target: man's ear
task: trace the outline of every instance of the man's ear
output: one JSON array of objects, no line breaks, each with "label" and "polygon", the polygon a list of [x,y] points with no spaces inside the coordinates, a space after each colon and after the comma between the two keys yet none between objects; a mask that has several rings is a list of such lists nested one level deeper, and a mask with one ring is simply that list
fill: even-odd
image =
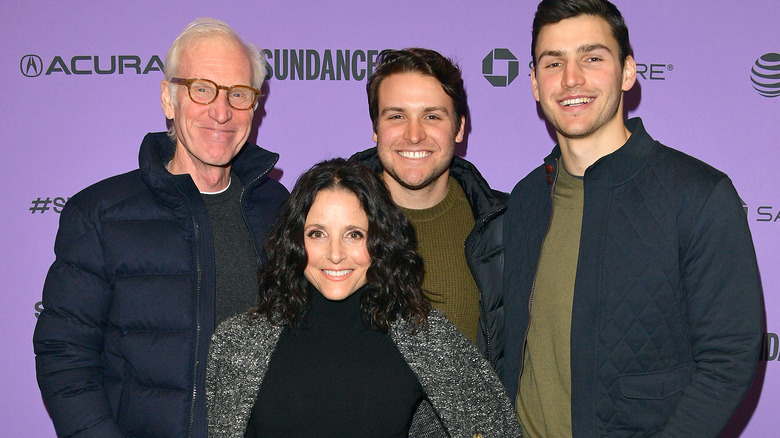
[{"label": "man's ear", "polygon": [[538,102],[540,101],[539,95],[538,84],[536,77],[535,71],[535,67],[531,67],[530,77],[531,79],[532,92],[535,100]]},{"label": "man's ear", "polygon": [[162,109],[167,119],[172,120],[175,114],[173,102],[171,98],[170,87],[170,83],[164,79],[161,83],[161,103]]},{"label": "man's ear", "polygon": [[465,115],[461,115],[460,118],[460,126],[458,132],[455,137],[455,142],[458,143],[462,142],[464,135],[466,122],[466,118]]},{"label": "man's ear", "polygon": [[623,77],[622,90],[625,92],[630,90],[634,85],[636,81],[636,64],[632,55],[628,55],[624,63],[623,70]]}]

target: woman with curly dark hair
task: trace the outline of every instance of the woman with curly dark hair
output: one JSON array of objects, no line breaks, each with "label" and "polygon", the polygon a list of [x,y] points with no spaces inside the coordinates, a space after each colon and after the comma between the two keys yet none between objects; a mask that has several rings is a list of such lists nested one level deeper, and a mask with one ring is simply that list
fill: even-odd
[{"label": "woman with curly dark hair", "polygon": [[357,163],[336,159],[317,164],[299,178],[265,244],[269,261],[259,274],[261,297],[258,306],[247,315],[236,316],[222,323],[212,338],[207,369],[207,395],[209,414],[209,437],[306,437],[347,436],[369,437],[442,436],[519,436],[518,424],[501,383],[473,345],[429,303],[422,290],[423,262],[417,253],[414,229],[393,202],[383,182],[371,171]]}]

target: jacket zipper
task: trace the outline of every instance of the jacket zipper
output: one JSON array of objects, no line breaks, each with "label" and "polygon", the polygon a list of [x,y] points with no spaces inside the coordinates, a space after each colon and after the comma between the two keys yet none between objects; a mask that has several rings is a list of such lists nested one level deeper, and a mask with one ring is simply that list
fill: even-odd
[{"label": "jacket zipper", "polygon": [[[254,234],[247,218],[246,214],[246,210],[244,207],[244,203],[245,195],[254,184],[262,178],[264,177],[272,170],[276,163],[275,161],[259,175],[254,179],[244,188],[242,188],[241,194],[239,199],[241,214],[246,226],[253,238],[254,238]],[[254,248],[258,261],[262,260],[261,259],[260,254],[257,243],[258,242],[254,242]]]},{"label": "jacket zipper", "polygon": [[193,222],[195,238],[197,275],[196,292],[196,336],[193,372],[193,385],[191,409],[189,428],[189,436],[193,437],[193,426],[195,415],[196,404],[198,397],[198,381],[199,359],[199,350],[202,327],[201,316],[201,298],[202,268],[200,252],[199,226],[193,210]]},{"label": "jacket zipper", "polygon": [[[195,362],[193,372],[194,379],[193,384],[192,400],[189,429],[189,435],[193,437],[193,431],[196,405],[199,391],[198,388],[199,348],[202,326],[200,315],[201,305],[201,282],[202,270],[199,249],[196,253],[197,278],[196,299],[196,331]],[[240,206],[245,223],[251,231],[243,206],[244,195],[248,190],[243,188],[240,197]],[[199,246],[199,228],[196,217],[193,214],[193,223],[195,232],[196,248]],[[271,170],[275,164],[275,162],[251,182],[247,187],[248,189]],[[256,254],[259,260],[260,255],[257,249],[257,245],[254,245]]]},{"label": "jacket zipper", "polygon": [[[550,229],[554,213],[554,191],[559,172],[555,171],[555,176],[551,185],[550,194],[551,207],[550,208],[550,218],[545,232],[545,236],[542,241],[537,261],[537,265],[528,304],[528,323],[525,332],[523,346],[521,354],[522,365],[518,377],[517,392],[518,396],[520,392],[520,380],[525,366],[524,355],[527,343],[527,337],[530,329],[531,321],[531,311],[535,290],[536,278],[538,274],[540,259],[541,261],[541,252]],[[560,164],[556,158],[556,171]]]}]

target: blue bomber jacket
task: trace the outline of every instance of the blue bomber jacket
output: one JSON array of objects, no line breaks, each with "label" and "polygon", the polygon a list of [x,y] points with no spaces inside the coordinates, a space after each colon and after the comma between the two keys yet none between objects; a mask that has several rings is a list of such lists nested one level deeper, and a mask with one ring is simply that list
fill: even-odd
[{"label": "blue bomber jacket", "polygon": [[[573,437],[607,436],[616,437],[658,435],[688,437],[714,437],[723,428],[751,385],[759,356],[762,333],[762,294],[753,245],[742,204],[727,175],[687,155],[656,142],[646,132],[639,118],[625,123],[632,135],[624,146],[594,163],[584,174],[584,208],[571,323],[571,408]],[[505,256],[505,366],[500,376],[512,399],[517,391],[540,251],[552,216],[552,197],[561,153],[558,145],[542,165],[517,184],[510,197],[504,228]]]},{"label": "blue bomber jacket", "polygon": [[[450,174],[461,186],[472,209],[475,221],[475,225],[464,243],[464,251],[467,263],[479,290],[480,306],[479,331],[477,335],[477,347],[488,360],[496,372],[500,373],[504,366],[503,337],[504,331],[503,327],[504,307],[501,282],[503,274],[504,258],[504,248],[502,240],[502,227],[506,205],[507,194],[490,188],[488,184],[474,165],[465,159],[455,156],[450,166]],[[383,171],[376,148],[371,148],[353,155],[350,159],[355,160],[378,173]]]},{"label": "blue bomber jacket", "polygon": [[[147,134],[139,151],[139,169],[101,181],[73,196],[63,209],[55,245],[55,260],[45,281],[41,313],[34,334],[37,376],[41,392],[59,436],[98,437],[140,436],[149,437],[206,437],[205,371],[210,338],[214,330],[215,274],[213,242],[208,215],[201,195],[189,175],[171,175],[163,166],[173,156],[174,146],[163,132]],[[247,143],[234,160],[231,170],[238,175],[242,185],[241,208],[255,241],[259,261],[264,259],[262,240],[274,220],[277,207],[287,198],[287,189],[267,176],[279,156]]]}]

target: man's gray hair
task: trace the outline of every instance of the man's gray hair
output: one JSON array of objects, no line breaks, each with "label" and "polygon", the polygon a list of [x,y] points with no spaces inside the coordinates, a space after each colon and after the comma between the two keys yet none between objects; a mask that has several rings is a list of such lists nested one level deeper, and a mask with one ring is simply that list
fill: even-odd
[{"label": "man's gray hair", "polygon": [[[222,21],[212,18],[199,18],[188,24],[182,33],[178,36],[169,49],[165,58],[164,70],[165,80],[169,81],[176,76],[179,69],[182,54],[193,41],[200,38],[221,37],[234,41],[243,47],[250,61],[252,74],[251,86],[260,90],[266,75],[266,63],[262,52],[253,44],[244,42],[234,29]],[[169,122],[168,136],[175,145],[177,137],[174,124]],[[172,103],[177,105],[175,87],[170,86],[169,91]],[[241,85],[239,84],[223,84],[227,85]]]}]

